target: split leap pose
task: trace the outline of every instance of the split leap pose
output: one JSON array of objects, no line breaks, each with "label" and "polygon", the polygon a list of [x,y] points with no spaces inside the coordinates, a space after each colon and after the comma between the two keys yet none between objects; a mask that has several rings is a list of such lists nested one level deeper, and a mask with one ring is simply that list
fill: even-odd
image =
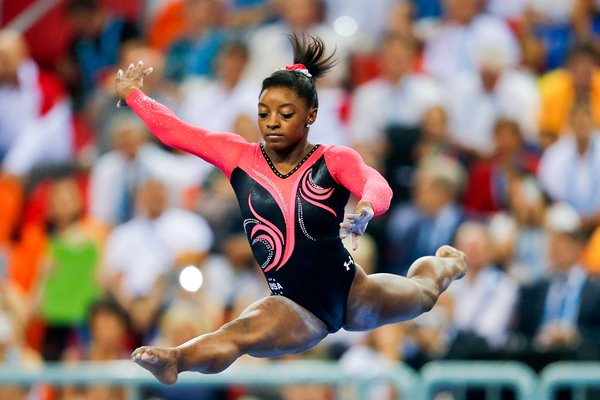
[{"label": "split leap pose", "polygon": [[[462,277],[466,271],[466,261],[463,253],[449,246],[442,246],[435,255],[415,260],[406,277],[388,274],[367,275],[344,247],[340,238],[351,234],[354,250],[371,217],[386,212],[393,194],[383,176],[364,163],[358,153],[348,147],[313,144],[308,142],[309,127],[317,118],[318,102],[315,81],[336,64],[333,55],[326,56],[323,42],[317,37],[291,35],[295,64],[273,73],[263,81],[258,104],[258,120],[263,142],[251,143],[232,133],[212,132],[182,122],[167,108],[146,96],[141,90],[143,78],[152,71],[141,62],[117,73],[116,92],[139,116],[156,136],[166,144],[193,154],[215,165],[226,175],[235,191],[244,219],[244,227],[254,255],[268,282],[272,295],[253,303],[237,318],[211,333],[205,334],[174,348],[147,346],[136,349],[132,355],[134,361],[154,374],[161,383],[175,383],[179,372],[217,373],[225,369],[243,354],[258,357],[273,357],[306,351],[321,341],[325,336],[342,328],[353,331],[372,329],[383,325],[407,320],[431,309],[438,297],[454,279]],[[353,213],[344,217],[344,211],[351,192],[360,199]]]}]

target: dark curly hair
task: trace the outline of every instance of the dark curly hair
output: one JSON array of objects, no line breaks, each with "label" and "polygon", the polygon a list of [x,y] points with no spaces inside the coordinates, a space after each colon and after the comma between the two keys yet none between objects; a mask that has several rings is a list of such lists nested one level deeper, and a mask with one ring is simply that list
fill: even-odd
[{"label": "dark curly hair", "polygon": [[284,87],[294,90],[298,96],[306,101],[309,107],[318,107],[318,100],[316,86],[316,79],[325,75],[330,69],[336,65],[338,60],[335,57],[335,49],[328,57],[325,53],[325,45],[322,39],[316,36],[305,34],[298,35],[294,33],[287,36],[293,46],[293,64],[303,64],[311,76],[309,76],[297,70],[286,70],[284,69],[276,71],[262,81],[261,95],[265,89],[272,87]]}]

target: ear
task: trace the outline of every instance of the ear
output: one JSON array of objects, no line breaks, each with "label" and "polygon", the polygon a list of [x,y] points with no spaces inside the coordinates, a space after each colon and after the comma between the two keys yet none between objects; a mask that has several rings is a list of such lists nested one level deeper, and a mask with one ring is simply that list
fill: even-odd
[{"label": "ear", "polygon": [[318,109],[316,108],[312,108],[309,113],[306,121],[306,125],[308,126],[312,125],[315,121],[317,117]]}]

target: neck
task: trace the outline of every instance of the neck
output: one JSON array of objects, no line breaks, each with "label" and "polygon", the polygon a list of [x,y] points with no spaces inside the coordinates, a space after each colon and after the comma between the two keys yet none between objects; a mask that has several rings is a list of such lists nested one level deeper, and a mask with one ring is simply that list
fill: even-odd
[{"label": "neck", "polygon": [[295,146],[289,149],[280,150],[278,151],[270,149],[268,146],[265,146],[265,150],[269,156],[272,162],[276,164],[295,164],[301,160],[306,154],[312,146],[308,141],[306,137]]},{"label": "neck", "polygon": [[577,138],[576,141],[577,146],[577,150],[580,155],[584,155],[586,152],[588,148],[589,143],[589,139],[587,138]]}]

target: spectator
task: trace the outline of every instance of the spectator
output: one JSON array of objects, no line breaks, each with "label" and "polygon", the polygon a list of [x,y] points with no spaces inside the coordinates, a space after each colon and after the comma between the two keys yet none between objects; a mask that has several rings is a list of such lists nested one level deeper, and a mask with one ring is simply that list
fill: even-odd
[{"label": "spectator", "polygon": [[[382,73],[380,77],[356,88],[352,102],[352,113],[350,119],[350,129],[352,144],[371,165],[383,167],[382,163],[385,159],[394,158],[398,160],[407,159],[406,155],[411,153],[416,141],[416,129],[420,123],[426,110],[443,102],[441,88],[430,78],[414,73],[416,44],[411,37],[388,35],[382,41],[380,56],[382,64]],[[394,179],[395,171],[388,171]]]},{"label": "spectator", "polygon": [[444,5],[444,16],[442,22],[426,40],[423,58],[423,65],[426,72],[446,84],[450,83],[463,72],[472,73],[476,70],[476,61],[473,51],[489,43],[493,43],[507,55],[507,61],[509,66],[516,66],[519,59],[519,48],[515,38],[505,21],[498,17],[482,13],[481,0],[445,0]]},{"label": "spectator", "polygon": [[[93,155],[104,154],[111,149],[111,137],[109,130],[110,122],[116,114],[131,113],[130,109],[124,108],[115,109],[116,99],[114,93],[114,81],[112,75],[103,79],[94,90],[84,111],[85,115],[89,120],[95,135],[95,150]],[[164,79],[164,68],[165,56],[157,50],[144,44],[131,43],[122,49],[119,65],[128,65],[142,60],[153,65],[154,72],[144,79],[144,89],[154,98],[174,107],[179,101],[179,89]]]},{"label": "spectator", "polygon": [[504,346],[508,337],[509,325],[513,309],[517,299],[517,284],[494,264],[494,251],[492,238],[486,224],[475,222],[466,222],[461,225],[456,234],[455,245],[467,255],[469,262],[469,268],[464,280],[456,281],[451,287],[449,293],[453,307],[451,312],[452,318],[451,326],[455,334],[447,354],[447,358],[473,358],[486,357]]},{"label": "spectator", "polygon": [[571,111],[577,103],[585,103],[589,105],[592,118],[595,125],[600,125],[600,98],[598,98],[600,91],[600,70],[597,66],[597,54],[593,48],[586,44],[578,44],[573,46],[569,52],[567,60],[564,66],[541,77],[539,84],[541,96],[540,131],[543,136],[543,143],[547,146],[552,143],[568,129]]},{"label": "spectator", "polygon": [[143,155],[148,152],[146,127],[133,115],[127,114],[118,114],[111,118],[111,124],[108,130],[112,141],[113,150],[99,157],[94,164],[91,171],[89,188],[90,212],[93,217],[106,224],[111,226],[128,221],[134,215],[134,194],[141,183],[147,179],[150,173],[147,158]]},{"label": "spectator", "polygon": [[520,71],[513,67],[514,63],[509,52],[493,42],[486,42],[481,39],[481,43],[473,51],[475,73],[470,71],[454,76],[453,82],[448,87],[448,97],[461,100],[448,103],[452,137],[454,141],[467,151],[483,157],[489,156],[493,147],[494,125],[499,118],[509,118],[517,123],[525,141],[536,145],[538,141],[537,123],[540,105],[540,96],[535,81],[531,76]]},{"label": "spectator", "polygon": [[419,139],[416,145],[413,156],[417,162],[432,157],[441,155],[459,160],[463,160],[463,154],[458,147],[452,141],[448,124],[448,116],[446,108],[442,106],[432,106],[425,111],[420,126]]},{"label": "spectator", "polygon": [[204,219],[197,215],[187,211],[167,206],[167,195],[165,185],[158,180],[147,180],[136,190],[136,199],[137,213],[133,219],[114,228],[108,238],[105,250],[103,280],[105,290],[129,314],[134,332],[141,338],[151,338],[156,319],[163,306],[168,302],[173,292],[173,288],[167,285],[171,282],[168,278],[177,273],[178,269],[189,264],[201,265],[212,244],[212,233]]},{"label": "spectator", "polygon": [[540,279],[547,274],[547,262],[545,257],[546,249],[546,237],[543,227],[543,218],[546,207],[546,201],[537,180],[533,176],[526,174],[518,174],[511,179],[508,189],[508,209],[494,214],[490,220],[490,229],[496,249],[496,257],[498,262],[511,277],[521,284],[530,284]]},{"label": "spectator", "polygon": [[40,70],[36,63],[29,57],[27,45],[22,36],[13,31],[0,30],[0,156],[3,172],[25,178],[34,167],[43,164],[68,162],[72,154],[72,136],[70,104],[61,82],[54,76]]},{"label": "spectator", "polygon": [[577,103],[570,113],[570,127],[572,133],[564,136],[545,151],[540,162],[539,177],[542,187],[553,201],[564,201],[574,207],[583,218],[583,223],[586,229],[591,229],[600,224],[600,176],[597,172],[600,167],[600,135],[592,119],[592,112],[587,103]]},{"label": "spectator", "polygon": [[257,112],[257,102],[256,93],[258,89],[248,82],[242,79],[248,60],[248,50],[245,44],[241,42],[228,42],[220,49],[216,59],[216,72],[213,78],[204,77],[193,79],[188,79],[183,86],[184,96],[179,106],[179,113],[182,119],[189,123],[205,127],[214,130],[223,130],[238,133],[249,141],[257,141],[259,137],[258,127],[255,121],[255,116]]},{"label": "spectator", "polygon": [[[127,346],[127,339],[128,319],[124,311],[114,303],[107,301],[98,301],[91,306],[88,315],[89,339],[77,346],[71,346],[64,352],[63,360],[70,364],[75,364],[82,361],[100,361],[123,360],[128,359],[131,351]],[[62,394],[64,400],[87,398],[93,399],[98,398],[124,400],[126,394],[124,388],[102,385],[90,385],[83,387],[66,387]]]},{"label": "spectator", "polygon": [[413,201],[394,207],[387,228],[389,239],[386,250],[387,272],[405,275],[411,261],[430,253],[433,248],[437,248],[444,243],[452,243],[457,229],[463,219],[463,213],[457,201],[463,186],[464,172],[462,167],[454,160],[440,156],[431,159],[423,160],[417,168],[415,175]]},{"label": "spectator", "polygon": [[348,43],[344,38],[336,34],[330,26],[322,22],[323,6],[323,0],[289,0],[278,2],[278,14],[282,20],[259,27],[249,38],[250,59],[246,74],[246,78],[252,83],[259,85],[264,77],[270,75],[273,71],[284,67],[292,57],[292,49],[286,37],[289,32],[306,33],[318,36],[324,41],[327,48],[336,49],[336,58],[340,61],[325,79],[335,85],[339,84],[345,77],[346,60],[348,51]]},{"label": "spectator", "polygon": [[221,4],[215,0],[185,0],[184,18],[184,30],[181,36],[171,44],[168,50],[165,66],[165,78],[173,82],[180,83],[189,77],[198,76],[209,76],[213,74],[213,62],[225,38],[225,32],[220,28],[218,20]]},{"label": "spectator", "polygon": [[[43,360],[40,354],[25,343],[24,336],[25,326],[28,317],[26,308],[26,304],[19,292],[4,276],[0,276],[0,366],[4,368],[21,369],[41,366]],[[34,385],[30,388],[16,385],[2,385],[0,388],[0,398],[7,399],[24,400],[43,395],[44,391],[42,387]]]},{"label": "spectator", "polygon": [[41,273],[39,287],[39,303],[38,308],[46,326],[43,347],[44,360],[55,361],[59,360],[64,350],[69,344],[78,342],[81,338],[89,306],[101,296],[101,289],[96,278],[99,272],[102,247],[106,231],[104,227],[86,216],[84,212],[82,191],[73,177],[66,177],[54,182],[51,189],[47,226],[48,245],[44,269]]},{"label": "spectator", "polygon": [[511,181],[517,175],[521,173],[535,174],[537,172],[538,156],[526,146],[520,127],[513,119],[497,119],[494,127],[493,150],[491,157],[477,161],[470,168],[467,187],[465,193],[463,203],[467,211],[475,216],[484,215],[497,211],[505,209],[509,206],[509,192]]},{"label": "spectator", "polygon": [[586,239],[582,229],[581,220],[573,208],[563,203],[559,203],[550,207],[547,212],[545,222],[549,237],[548,252],[548,261],[551,268],[551,275],[542,280],[521,288],[519,304],[516,309],[514,332],[515,336],[510,348],[515,354],[508,355],[529,363],[536,371],[553,361],[570,359],[581,360],[598,359],[600,346],[600,316],[597,311],[600,306],[600,283],[587,275],[585,268],[579,261]]},{"label": "spectator", "polygon": [[120,50],[127,43],[140,37],[137,26],[112,13],[97,0],[70,0],[67,5],[68,20],[74,35],[68,54],[60,63],[59,70],[63,79],[69,87],[71,94],[75,100],[74,104],[77,108],[87,96],[102,80],[107,73],[111,73],[117,62]]}]

